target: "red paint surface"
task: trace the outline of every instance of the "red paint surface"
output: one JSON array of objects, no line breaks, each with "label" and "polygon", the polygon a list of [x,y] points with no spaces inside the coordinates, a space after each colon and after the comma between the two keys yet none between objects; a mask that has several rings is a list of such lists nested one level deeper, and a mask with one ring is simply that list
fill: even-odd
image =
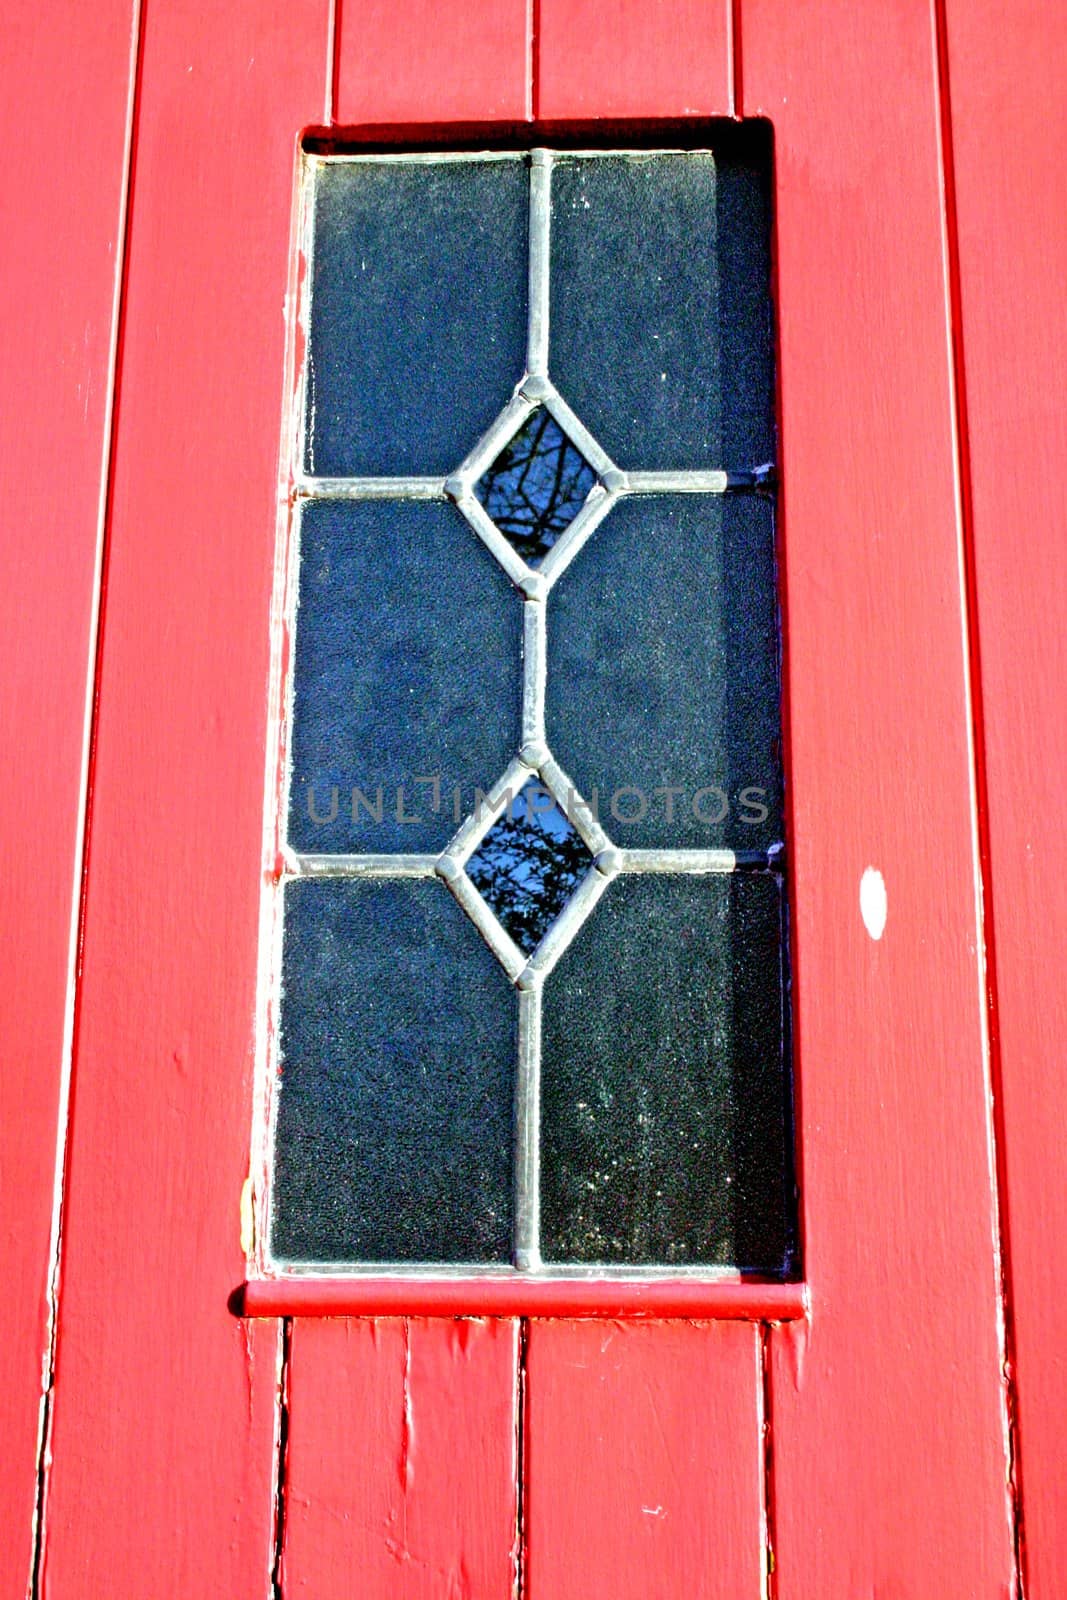
[{"label": "red paint surface", "polygon": [[530,116],[528,0],[339,0],[335,121],[340,124],[375,123],[421,123],[493,120],[521,121]]},{"label": "red paint surface", "polygon": [[244,1265],[238,1242],[239,1195],[248,1166],[270,597],[296,129],[320,109],[327,15],[321,0],[242,0],[217,12],[187,5],[147,9],[135,166],[89,861],[90,874],[77,1046],[44,1593],[62,1600],[100,1591],[134,1597],[261,1596],[267,1591],[271,1549],[276,1330],[235,1321],[225,1302]]},{"label": "red paint surface", "polygon": [[339,1598],[355,1593],[367,1600],[503,1600],[513,1592],[516,1553],[517,1325],[512,1322],[425,1323],[417,1320],[367,1321],[299,1322],[293,1330],[282,1577],[284,1594]]},{"label": "red paint surface", "polygon": [[530,1325],[526,1386],[526,1583],[531,1600],[627,1600],[632,1597],[700,1596],[702,1600],[730,1600],[760,1594],[763,1470],[758,1329],[751,1325],[556,1323]]},{"label": "red paint surface", "polygon": [[254,1279],[244,1286],[244,1312],[250,1316],[392,1316],[408,1313],[433,1316],[674,1317],[762,1320],[784,1320],[802,1317],[806,1309],[804,1288],[801,1284],[709,1283],[681,1280],[634,1283],[552,1280],[427,1280],[409,1282],[393,1279],[294,1279]]},{"label": "red paint surface", "polygon": [[1023,1545],[1031,1600],[1050,1600],[1063,1592],[1067,1550],[1067,1356],[1063,1336],[1063,1259],[1067,1230],[1067,1087],[1063,1067],[1067,1012],[1061,953],[1067,946],[1067,853],[1063,809],[1067,780],[1067,645],[1067,504],[1063,466],[1067,451],[1061,376],[1067,368],[1067,336],[1062,303],[1067,234],[1067,105],[1063,84],[1067,29],[1062,8],[1048,3],[1009,8],[953,3],[947,6],[947,37],[963,336],[961,345],[986,783],[988,868],[992,891],[1002,1174],[1017,1401]]},{"label": "red paint surface", "polygon": [[[534,1600],[759,1594],[766,1516],[778,1595],[1007,1595],[1012,1582],[933,13],[916,0],[890,7],[492,1],[461,9],[343,0],[333,63],[326,0],[238,0],[226,13],[148,7],[108,577],[43,1594],[146,1597],[268,1593],[274,1549],[275,1328],[227,1311],[243,1271],[237,1199],[248,1165],[270,589],[295,141],[336,77],[336,121],[442,125],[528,117],[673,116],[731,111],[731,57],[747,111],[774,119],[779,271],[799,1131],[810,1317],[766,1333],[769,1375],[758,1363],[758,1331],[742,1322],[531,1321],[526,1333],[525,1591]],[[1062,22],[1049,8],[947,7],[965,406],[963,530],[970,541],[993,893],[1001,1161],[1017,1360],[1023,1537],[1035,1600],[1057,1594],[1065,1552],[1058,1268],[1066,1233],[1057,951],[1064,942]],[[1,1180],[13,1292],[4,1308],[1,1589],[22,1593],[29,1555],[56,1104],[120,178],[129,18],[109,5],[61,27],[47,13],[9,29],[4,112],[13,149],[44,103],[66,130],[62,159],[15,162],[6,260],[8,579],[4,747],[17,755],[7,811]],[[512,1592],[519,1331],[512,1321],[449,1323],[457,1290],[433,1284],[434,1321],[296,1320],[292,1331],[280,1577],[284,1593],[499,1597]],[[252,1283],[248,1311],[401,1310],[392,1287]],[[799,1287],[714,1286],[716,1317],[796,1316]],[[868,937],[858,897],[868,865],[883,873],[889,906],[882,938]],[[602,1288],[546,1285],[543,1309],[587,1314]],[[710,1314],[701,1288],[654,1286],[655,1310]]]},{"label": "red paint surface", "polygon": [[[5,667],[0,679],[0,729],[6,777],[0,801],[4,864],[0,904],[0,1064],[0,1203],[4,1292],[0,1302],[0,1347],[4,1354],[0,1402],[0,1593],[21,1596],[31,1567],[42,1373],[47,1368],[49,1258],[72,921],[76,911],[76,866],[101,477],[107,419],[108,375],[119,239],[131,31],[130,0],[105,0],[78,10],[53,5],[19,10],[6,17],[0,64],[0,132],[6,154],[0,287],[5,308],[0,409],[0,489],[4,510],[0,625]],[[45,144],[26,135],[47,116],[49,137]]]},{"label": "red paint surface", "polygon": [[[786,8],[772,0],[743,0],[741,30],[745,114],[764,113],[775,121],[788,677],[790,686],[796,1012],[805,1265],[812,1298],[811,1324],[774,1333],[771,1346],[777,1589],[780,1600],[819,1595],[1007,1595],[1014,1577],[1002,1405],[995,1242],[969,780],[968,715],[958,547],[933,18],[926,3],[861,8],[836,0]],[[871,940],[859,915],[859,883],[868,865],[884,873],[889,915],[881,941]]]},{"label": "red paint surface", "polygon": [[726,115],[732,110],[730,80],[730,0],[651,0],[639,5],[630,0],[540,0],[535,48],[536,113],[543,118],[623,117],[648,118],[694,115]]}]

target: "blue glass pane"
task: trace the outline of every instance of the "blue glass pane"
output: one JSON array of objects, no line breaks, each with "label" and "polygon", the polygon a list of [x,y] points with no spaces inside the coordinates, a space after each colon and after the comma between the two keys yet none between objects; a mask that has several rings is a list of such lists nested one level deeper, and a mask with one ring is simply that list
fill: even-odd
[{"label": "blue glass pane", "polygon": [[466,871],[515,942],[529,954],[535,949],[593,863],[592,856],[583,841],[548,792],[537,780],[531,780],[513,800],[467,862]]},{"label": "blue glass pane", "polygon": [[505,157],[492,160],[418,162],[361,160],[320,165],[315,178],[315,219],[307,387],[307,470],[320,475],[444,475],[454,470],[504,406],[525,368],[528,189],[526,161]]},{"label": "blue glass pane", "polygon": [[434,879],[384,882],[322,879],[295,881],[286,888],[281,1039],[282,1072],[276,1129],[271,1247],[276,1259],[299,1261],[506,1261],[510,1255],[513,1086],[516,1050],[516,1000],[502,970],[443,884]]},{"label": "blue glass pane", "polygon": [[534,412],[478,481],[474,492],[499,529],[527,562],[537,566],[578,514],[596,480],[596,474],[544,408]]},{"label": "blue glass pane", "polygon": [[521,698],[521,598],[457,510],[444,502],[316,502],[305,507],[301,524],[300,596],[296,628],[289,837],[296,849],[311,852],[435,852],[443,848],[474,802],[474,791],[494,783],[518,747]]},{"label": "blue glass pane", "polygon": [[630,847],[765,849],[782,838],[778,647],[772,507],[767,500],[751,496],[674,495],[622,500],[604,519],[553,589],[548,602],[547,734],[555,756],[587,800],[597,795],[601,822],[619,845]]},{"label": "blue glass pane", "polygon": [[561,157],[553,175],[550,373],[558,389],[618,465],[637,470],[754,466],[773,458],[772,315],[770,293],[768,152],[765,147],[749,154],[735,139],[724,153],[629,154],[589,158]]},{"label": "blue glass pane", "polygon": [[719,1265],[778,1274],[790,1268],[794,1247],[794,1207],[783,985],[780,885],[772,876],[747,874],[728,877],[624,876],[615,880],[547,983],[544,996],[541,1139],[542,1249],[553,1262]]}]

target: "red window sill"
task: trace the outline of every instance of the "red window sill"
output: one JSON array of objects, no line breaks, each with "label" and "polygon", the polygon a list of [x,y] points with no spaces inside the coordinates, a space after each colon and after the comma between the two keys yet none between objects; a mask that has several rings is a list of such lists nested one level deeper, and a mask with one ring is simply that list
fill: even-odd
[{"label": "red window sill", "polygon": [[801,1283],[676,1279],[602,1280],[559,1278],[321,1278],[316,1277],[251,1278],[237,1296],[240,1314],[252,1318],[352,1316],[391,1316],[597,1318],[632,1318],[775,1321],[803,1319],[808,1311],[807,1286]]}]

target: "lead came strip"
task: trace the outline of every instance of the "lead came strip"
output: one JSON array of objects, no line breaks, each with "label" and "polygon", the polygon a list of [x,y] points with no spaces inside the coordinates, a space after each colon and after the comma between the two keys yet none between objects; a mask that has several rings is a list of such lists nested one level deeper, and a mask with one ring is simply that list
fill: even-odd
[{"label": "lead came strip", "polygon": [[530,157],[529,284],[527,368],[530,376],[547,376],[548,371],[551,186],[551,151],[535,148]]},{"label": "lead came strip", "polygon": [[776,871],[780,852],[717,850],[623,849],[618,851],[618,870],[627,873],[729,874],[743,870],[762,871]]},{"label": "lead came strip", "polygon": [[521,1271],[541,1270],[539,1181],[540,1177],[540,1079],[542,986],[539,980],[521,986],[518,1003],[518,1065],[515,1106],[516,1149],[514,1265]]},{"label": "lead came strip", "polygon": [[432,855],[404,854],[329,854],[297,853],[289,857],[294,876],[325,877],[377,877],[412,878],[433,876],[438,868],[438,858]]},{"label": "lead came strip", "polygon": [[542,600],[526,600],[523,609],[524,622],[523,645],[524,658],[523,675],[523,703],[522,736],[523,747],[545,745],[545,722],[544,711],[547,643],[546,638],[546,603]]},{"label": "lead came strip", "polygon": [[407,500],[438,500],[446,498],[446,484],[443,478],[422,477],[378,478],[356,477],[312,477],[300,476],[295,480],[293,492],[296,499]]}]

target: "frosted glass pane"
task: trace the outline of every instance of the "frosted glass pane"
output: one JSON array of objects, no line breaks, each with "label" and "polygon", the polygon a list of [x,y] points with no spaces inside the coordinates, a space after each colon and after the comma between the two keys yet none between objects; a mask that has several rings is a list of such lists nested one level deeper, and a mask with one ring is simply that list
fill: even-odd
[{"label": "frosted glass pane", "polygon": [[568,402],[620,467],[637,469],[753,466],[773,458],[773,351],[769,264],[769,202],[767,168],[746,132],[741,145],[713,154],[673,153],[559,159],[553,177],[550,375]]},{"label": "frosted glass pane", "polygon": [[525,159],[508,157],[492,161],[425,163],[355,161],[320,166],[315,183],[315,228],[307,385],[307,469],[319,475],[446,474],[456,468],[504,405],[525,367],[528,182]]},{"label": "frosted glass pane", "polygon": [[476,788],[489,789],[516,752],[521,704],[521,598],[457,510],[445,502],[313,502],[302,514],[299,606],[296,626],[289,834],[294,847],[307,852],[421,852],[442,850],[463,816],[473,807]]},{"label": "frosted glass pane", "polygon": [[545,1259],[588,1263],[709,1264],[781,1273],[791,1262],[793,1211],[786,1062],[780,886],[769,874],[706,877],[626,876],[615,881],[545,987],[543,1024],[541,1213]]},{"label": "frosted glass pane", "polygon": [[281,1073],[274,1165],[271,1247],[277,1258],[310,1261],[507,1261],[510,1252],[512,1116],[517,1007],[513,989],[475,930],[439,880],[382,881],[303,880],[288,885],[285,900]]},{"label": "frosted glass pane", "polygon": [[549,596],[547,730],[553,753],[587,799],[597,790],[602,822],[619,844],[628,847],[765,849],[782,838],[778,647],[772,507],[769,501],[752,496],[674,495],[635,498],[618,503],[594,532]]}]

